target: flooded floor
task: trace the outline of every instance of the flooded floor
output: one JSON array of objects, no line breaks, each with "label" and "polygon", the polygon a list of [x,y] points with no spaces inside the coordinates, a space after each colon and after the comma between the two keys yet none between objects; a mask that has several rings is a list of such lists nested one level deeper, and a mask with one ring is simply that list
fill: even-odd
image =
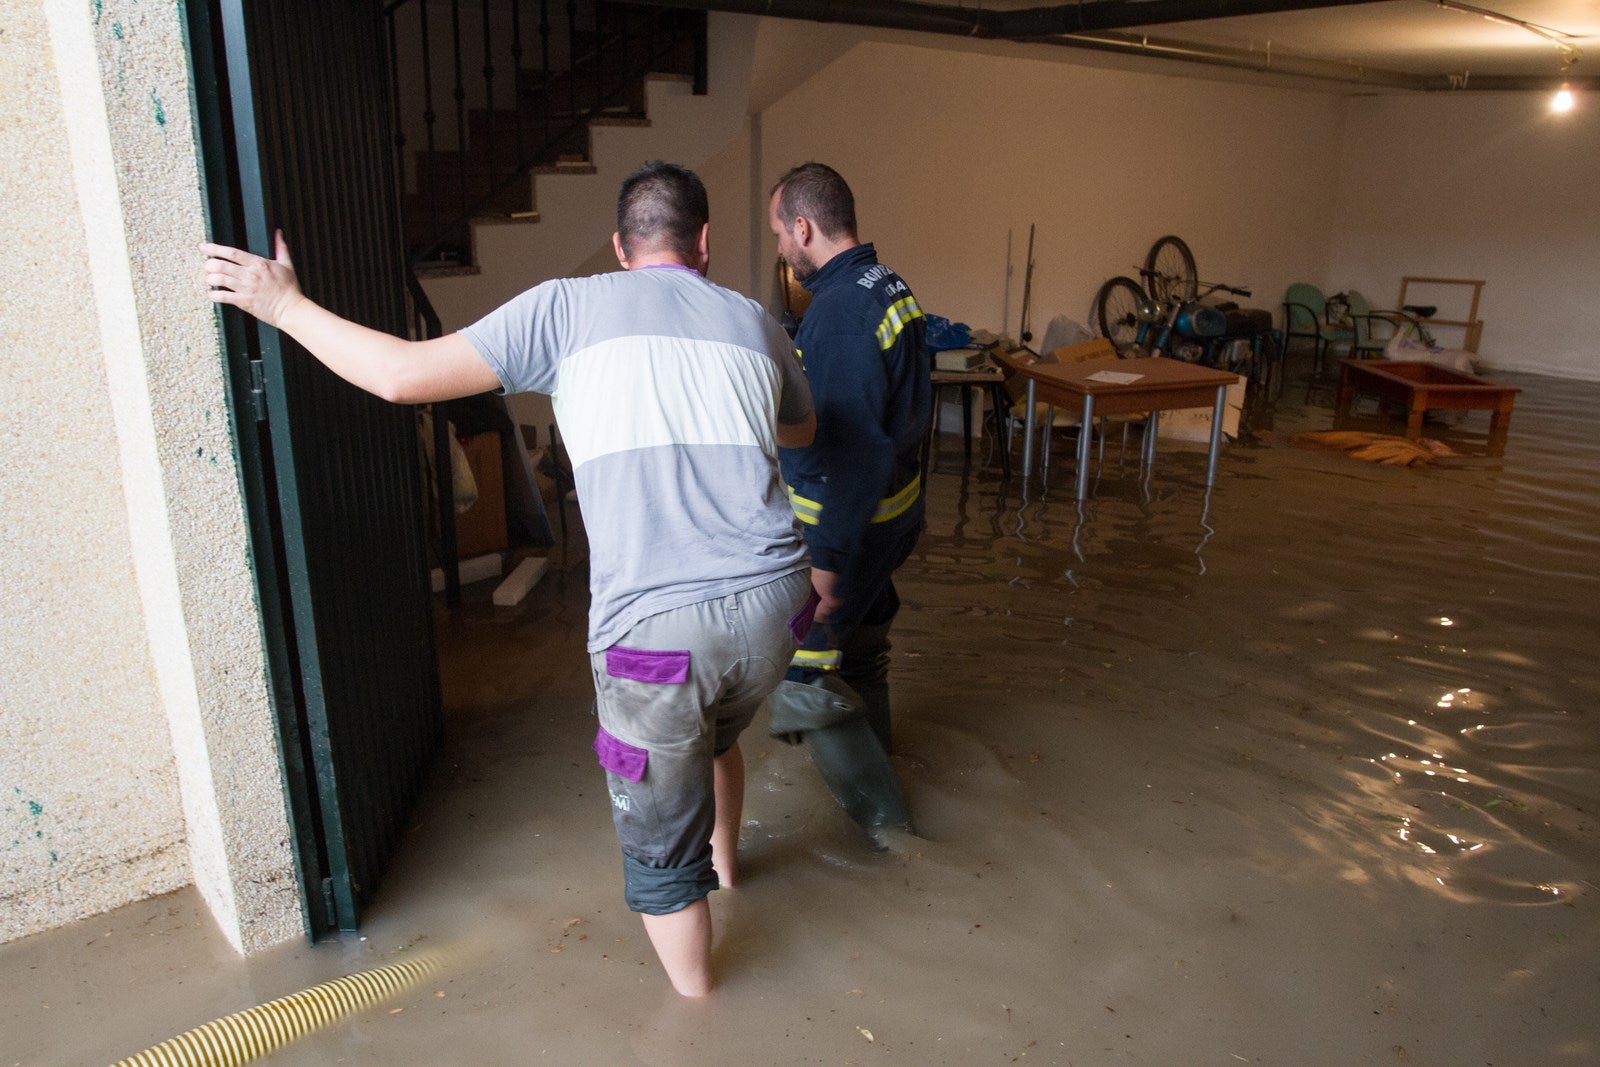
[{"label": "flooded floor", "polygon": [[[635,917],[626,911],[603,783],[593,761],[582,645],[586,599],[581,564],[550,574],[517,612],[474,606],[440,623],[450,735],[440,769],[359,939],[236,959],[188,890],[0,948],[0,1064],[105,1063],[214,1018],[346,973],[449,947],[457,951],[424,983],[279,1053],[278,1063],[604,1063],[1519,1064],[1600,1063],[1600,838],[1597,616],[1600,612],[1600,384],[1500,375],[1521,387],[1505,454],[1397,470],[1288,444],[1294,430],[1329,428],[1331,397],[1291,383],[1263,439],[1229,446],[1207,495],[1202,450],[1164,445],[1147,481],[1111,447],[1088,502],[1070,500],[1070,455],[1060,450],[1052,486],[1025,499],[947,438],[929,486],[928,532],[899,580],[903,603],[893,674],[899,768],[921,835],[876,851],[836,808],[803,751],[749,732],[743,884],[713,895],[720,990],[698,1004],[672,995]],[[1486,413],[1426,431],[1469,451],[1484,442]]]}]

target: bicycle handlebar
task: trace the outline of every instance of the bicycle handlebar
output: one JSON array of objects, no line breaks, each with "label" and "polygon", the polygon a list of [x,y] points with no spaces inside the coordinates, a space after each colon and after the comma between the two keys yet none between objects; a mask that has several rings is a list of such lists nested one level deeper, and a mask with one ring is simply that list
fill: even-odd
[{"label": "bicycle handlebar", "polygon": [[[1218,291],[1222,291],[1235,295],[1248,298],[1253,294],[1249,288],[1231,286],[1220,283],[1213,283],[1197,282],[1196,286],[1206,286],[1205,290],[1198,295],[1204,296]],[[1137,272],[1146,279],[1163,278],[1171,281],[1172,276],[1163,275],[1159,272],[1146,267],[1137,267]]]}]

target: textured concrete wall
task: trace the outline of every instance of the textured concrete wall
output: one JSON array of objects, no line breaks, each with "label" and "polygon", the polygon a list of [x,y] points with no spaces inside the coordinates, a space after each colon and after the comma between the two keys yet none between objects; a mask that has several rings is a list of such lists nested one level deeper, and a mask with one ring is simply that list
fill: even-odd
[{"label": "textured concrete wall", "polygon": [[0,941],[185,884],[190,881],[172,744],[157,689],[134,570],[119,457],[95,308],[86,285],[91,249],[78,211],[62,105],[41,6],[4,0],[0,12],[0,242],[11,263],[0,292],[0,638]]},{"label": "textured concrete wall", "polygon": [[[12,937],[194,879],[226,936],[244,951],[277,943],[302,931],[245,528],[215,320],[199,279],[195,244],[204,237],[186,58],[177,6],[101,0],[80,4],[0,1],[6,80],[7,191],[0,208],[12,253],[32,248],[41,262],[21,293],[5,292],[5,404],[16,409],[4,452],[7,528],[3,583],[8,604],[29,604],[31,616],[5,630],[7,660],[26,654],[35,670],[15,673],[4,698],[6,794],[33,801],[10,819],[54,815],[84,840],[66,861],[20,852],[10,886],[26,924],[0,929]],[[145,871],[95,881],[128,855],[149,857]],[[48,477],[11,474],[37,464],[39,439],[52,438]],[[12,514],[29,537],[12,545]],[[14,176],[16,161],[27,158],[37,171]],[[29,72],[25,86],[9,76],[13,68]]]}]

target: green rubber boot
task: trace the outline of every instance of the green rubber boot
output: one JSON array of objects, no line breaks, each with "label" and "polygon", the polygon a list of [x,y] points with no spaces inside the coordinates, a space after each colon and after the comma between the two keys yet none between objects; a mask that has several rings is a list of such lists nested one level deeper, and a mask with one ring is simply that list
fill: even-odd
[{"label": "green rubber boot", "polygon": [[834,674],[825,674],[812,684],[783,680],[770,698],[772,736],[794,743],[803,739],[810,748],[812,759],[833,795],[853,821],[869,832],[885,828],[910,829],[910,818],[893,769],[868,720],[863,699]]}]

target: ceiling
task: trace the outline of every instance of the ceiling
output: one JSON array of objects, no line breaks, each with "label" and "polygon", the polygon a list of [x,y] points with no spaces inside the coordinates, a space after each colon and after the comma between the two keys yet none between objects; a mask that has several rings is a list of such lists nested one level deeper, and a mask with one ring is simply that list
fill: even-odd
[{"label": "ceiling", "polygon": [[816,21],[915,30],[977,39],[1022,40],[1036,44],[1167,58],[1269,74],[1314,78],[1379,90],[1552,90],[1567,81],[1576,90],[1600,90],[1600,0],[1085,0],[1068,4],[1019,0],[645,0],[658,5],[701,8]]},{"label": "ceiling", "polygon": [[[1309,61],[1305,74],[1325,64],[1330,78],[1342,71],[1359,81],[1361,70],[1418,76],[1443,83],[1437,86],[1471,88],[1474,78],[1485,88],[1499,87],[1494,82],[1515,77],[1592,82],[1600,71],[1600,0],[1478,0],[1448,7],[1429,0],[1385,0],[1377,2],[1143,26],[1118,32],[1120,36],[1196,45],[1203,51],[1259,59],[1269,70],[1273,62]],[[1533,29],[1496,20],[1466,9],[1470,7],[1528,23]],[[992,5],[1016,9],[1031,5],[1013,0]],[[1197,9],[1218,8],[1224,4],[1197,3]]]}]

